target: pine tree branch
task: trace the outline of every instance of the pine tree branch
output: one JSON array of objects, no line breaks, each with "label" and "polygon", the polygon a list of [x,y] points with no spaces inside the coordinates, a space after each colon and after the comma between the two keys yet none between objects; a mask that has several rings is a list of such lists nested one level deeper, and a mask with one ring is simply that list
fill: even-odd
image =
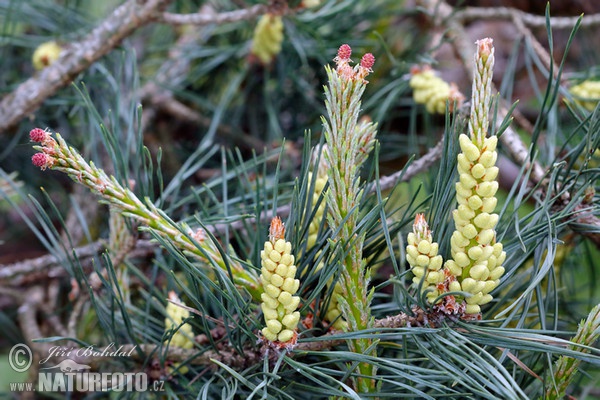
[{"label": "pine tree branch", "polygon": [[[164,359],[173,362],[182,362],[189,360],[190,365],[215,365],[213,359],[235,369],[241,370],[261,362],[268,354],[268,350],[273,348],[267,345],[260,347],[246,347],[242,355],[228,346],[221,346],[218,351],[208,350],[199,353],[197,349],[187,349],[176,347],[165,348],[163,344],[124,344],[119,351],[126,353],[131,352],[131,357],[136,360],[143,361],[147,355],[164,353]],[[424,311],[419,309],[413,309],[413,315],[401,314],[374,321],[374,328],[390,329],[408,327],[439,326],[439,320],[446,318],[435,312],[428,314]],[[344,344],[347,340],[336,337],[345,333],[339,331],[331,331],[315,340],[305,339],[290,349],[290,356],[301,357],[310,352],[325,350]],[[88,365],[96,365],[106,358],[99,356],[74,356],[73,361]],[[211,333],[215,338],[222,336],[223,329],[219,327],[214,329]],[[115,350],[114,346],[97,349],[98,353]],[[30,339],[36,339],[35,335]]]},{"label": "pine tree branch", "polygon": [[[590,210],[589,204],[581,204],[576,207],[575,212],[570,218],[570,228],[576,232],[591,240],[598,249],[600,249],[600,218],[594,215]],[[586,229],[580,229],[580,226],[586,226]]]},{"label": "pine tree branch", "polygon": [[[0,281],[6,280],[17,276],[39,272],[53,267],[57,267],[61,265],[61,261],[53,255],[49,254],[36,258],[18,262],[11,264],[0,265]],[[105,246],[104,241],[96,241],[96,242],[74,249],[74,252],[81,261],[91,258],[97,255]]]},{"label": "pine tree branch", "polygon": [[[49,278],[56,278],[69,275],[62,265],[64,260],[59,259],[53,255],[50,254],[36,258],[9,264],[0,265],[0,281],[4,284],[9,283],[10,286],[15,287],[35,282],[39,280],[45,281]],[[74,248],[72,252],[84,268],[92,268],[92,260],[107,248],[106,242],[100,240],[80,247]],[[158,245],[150,240],[137,240],[134,249],[127,254],[128,258],[144,257],[152,254]]]},{"label": "pine tree branch", "polygon": [[255,18],[259,15],[264,14],[267,10],[267,6],[260,4],[246,9],[237,10],[228,12],[216,13],[210,9],[206,9],[198,13],[188,14],[184,14],[164,13],[160,16],[159,21],[165,23],[173,25],[197,25],[220,24],[232,22],[236,22]]},{"label": "pine tree branch", "polygon": [[75,303],[67,324],[67,336],[72,337],[76,337],[77,333],[77,324],[80,320],[85,305],[89,299],[88,296],[80,296]]},{"label": "pine tree branch", "polygon": [[25,301],[18,307],[18,319],[20,327],[24,337],[29,345],[37,352],[42,354],[48,351],[51,346],[47,343],[37,343],[32,340],[45,337],[43,334],[37,321],[37,313],[39,309],[39,305],[43,302],[43,298],[42,289],[39,287],[34,287],[26,292]]},{"label": "pine tree branch", "polygon": [[204,33],[204,29],[186,29],[179,37],[174,45],[168,53],[168,57],[160,67],[155,75],[153,80],[148,82],[139,90],[138,95],[141,101],[149,104],[150,107],[145,107],[142,116],[142,126],[144,130],[149,126],[150,122],[155,118],[157,109],[162,109],[168,111],[180,120],[198,123],[207,124],[207,118],[192,110],[186,106],[174,99],[173,93],[165,88],[167,85],[171,87],[175,86],[188,74],[190,65],[190,58],[184,56],[190,46],[202,40],[202,37]]},{"label": "pine tree branch", "polygon": [[[518,20],[525,25],[534,28],[546,28],[546,16],[533,15],[517,9],[506,7],[467,7],[456,12],[453,17],[464,23],[470,22],[475,20],[490,19],[496,20],[501,19]],[[572,29],[577,22],[580,16],[572,17],[550,17],[550,25],[555,29]],[[600,24],[600,14],[592,14],[583,17],[581,24],[582,27],[594,27]]]},{"label": "pine tree branch", "polygon": [[[68,275],[62,266],[61,261],[51,254],[39,257],[11,264],[0,265],[0,281],[12,287],[16,287],[39,280],[45,281],[49,277],[56,278]],[[432,148],[423,156],[408,166],[402,176],[400,171],[380,179],[380,190],[390,190],[397,182],[404,182],[409,180],[417,174],[424,171],[439,159],[439,148],[443,145],[441,140],[437,145]],[[101,240],[73,249],[73,253],[84,267],[91,266],[91,261],[106,249],[106,243]],[[256,222],[257,219],[264,222],[270,220],[274,214],[272,210],[265,210],[256,218],[249,218],[245,220],[236,221],[230,224],[218,224],[214,226],[207,226],[207,230],[214,234],[224,233],[227,227],[231,232],[244,229],[244,224]],[[139,239],[132,250],[127,254],[128,258],[145,257],[153,254],[158,244],[152,241]],[[572,224],[579,224],[595,226],[600,229],[600,219],[589,213],[590,212],[573,214]],[[592,241],[600,249],[600,234],[589,230],[581,233]],[[277,208],[275,215],[284,216],[289,215],[290,209],[289,204]],[[37,278],[32,275],[37,274]]]},{"label": "pine tree branch", "polygon": [[[145,88],[143,99],[147,101],[156,109],[161,110],[170,114],[178,120],[205,126],[210,126],[212,120],[174,98],[173,94],[165,90],[160,90],[158,86],[154,83],[149,83]],[[259,139],[251,136],[237,133],[229,126],[221,124],[217,128],[217,132],[223,137],[231,139],[241,147],[249,149],[264,149],[265,143]],[[145,110],[143,126],[147,127],[150,121],[156,113]]]},{"label": "pine tree branch", "polygon": [[[399,182],[404,182],[408,181],[418,174],[427,170],[437,161],[441,158],[444,141],[443,136],[438,143],[427,151],[427,153],[408,165],[408,166],[388,176],[381,177],[379,181],[379,186],[381,191],[388,190],[394,187]],[[372,190],[376,190],[374,186]]]},{"label": "pine tree branch", "polygon": [[525,25],[524,21],[515,14],[512,20],[514,24],[517,29],[529,42],[532,48],[538,56],[544,65],[549,71],[553,71],[553,77],[556,79],[560,70],[556,65],[554,61],[549,53],[541,44],[533,34],[529,28]]},{"label": "pine tree branch", "polygon": [[108,53],[139,28],[158,19],[162,10],[173,0],[149,0],[142,2],[135,0],[129,0],[120,6],[85,38],[69,45],[55,62],[21,84],[10,94],[4,97],[0,102],[0,132],[5,131],[17,124],[25,116],[35,111],[46,99],[71,82],[78,75],[100,58]]},{"label": "pine tree branch", "polygon": [[[544,398],[551,400],[562,399],[566,397],[565,394],[569,385],[577,375],[576,372],[581,364],[581,360],[563,355],[556,361],[552,379],[548,379],[546,385],[546,395]],[[600,335],[600,303],[592,309],[585,320],[580,322],[576,335],[570,340],[573,344],[568,347],[572,350],[575,350],[584,354],[591,353],[589,349],[579,346],[593,346]]]},{"label": "pine tree branch", "polygon": [[42,321],[50,327],[52,332],[63,336],[67,336],[67,331],[59,317],[56,309],[59,309],[60,293],[60,282],[54,280],[49,282],[44,286],[31,288],[30,291],[35,290],[43,290],[44,300],[38,304],[38,310],[44,314]]}]

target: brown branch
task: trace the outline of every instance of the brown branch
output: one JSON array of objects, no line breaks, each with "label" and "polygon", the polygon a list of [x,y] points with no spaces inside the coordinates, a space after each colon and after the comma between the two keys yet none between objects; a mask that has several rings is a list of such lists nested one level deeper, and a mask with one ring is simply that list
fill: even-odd
[{"label": "brown branch", "polygon": [[0,285],[0,295],[3,295],[11,297],[16,300],[19,304],[22,304],[25,300],[26,297],[24,293],[20,290],[15,289]]},{"label": "brown branch", "polygon": [[135,0],[129,0],[119,7],[85,38],[78,42],[73,43],[63,50],[58,60],[21,84],[10,94],[4,97],[0,103],[0,133],[17,124],[25,116],[35,111],[44,101],[62,87],[70,83],[75,77],[86,69],[97,60],[108,53],[139,28],[157,19],[165,6],[173,0],[149,0],[142,2]]},{"label": "brown branch", "polygon": [[208,9],[207,10],[192,14],[184,14],[164,13],[160,16],[159,21],[165,23],[173,25],[197,25],[220,24],[232,22],[236,22],[255,18],[256,17],[267,12],[267,6],[259,4],[249,8],[227,12],[217,13]]},{"label": "brown branch", "polygon": [[[139,91],[139,96],[142,101],[148,101],[155,106],[163,105],[175,101],[171,92],[163,88],[168,85],[172,87],[178,84],[188,74],[190,66],[190,57],[183,57],[190,47],[203,39],[204,29],[187,29],[177,40],[173,47],[169,51],[167,60],[162,64],[157,73],[152,81],[146,83]],[[199,114],[185,110],[181,111],[177,109],[171,112],[180,118],[193,122],[205,122]],[[155,113],[150,110],[146,109],[142,116],[143,126],[148,126],[148,122],[153,118]],[[206,13],[214,13],[209,6],[204,6],[201,10]]]},{"label": "brown branch", "polygon": [[513,23],[522,36],[526,38],[529,42],[533,50],[537,54],[541,61],[548,70],[549,71],[553,70],[553,76],[556,80],[559,70],[551,56],[533,34],[525,24],[523,20],[517,15],[519,14],[514,14],[512,19]]},{"label": "brown branch", "polygon": [[[219,351],[207,350],[199,353],[197,349],[184,349],[176,347],[167,348],[161,344],[141,344],[137,345],[127,344],[120,346],[119,353],[131,353],[131,359],[142,361],[152,353],[156,356],[164,354],[166,360],[173,362],[183,362],[187,360],[193,365],[214,365],[215,360],[235,369],[242,369],[262,361],[268,354],[267,349],[273,348],[265,342],[263,346],[258,348],[250,346],[246,347],[242,355],[229,347],[222,347]],[[441,318],[439,312],[427,315],[425,311],[418,309],[414,309],[414,315],[409,315],[402,313],[375,321],[374,328],[391,329],[405,327],[419,327],[426,326],[429,321],[434,322]],[[297,357],[304,355],[308,352],[318,351],[332,348],[345,343],[346,339],[338,337],[344,332],[338,331],[332,331],[313,340],[307,338],[300,342],[290,349],[290,354]],[[76,362],[88,365],[98,365],[104,357],[99,356],[77,356],[69,357]],[[98,353],[116,350],[115,345],[108,347],[96,349]],[[431,327],[437,326],[436,322]]]},{"label": "brown branch", "polygon": [[[38,286],[37,289],[44,291],[44,300],[38,304],[38,310],[42,312],[44,317],[42,320],[51,328],[52,332],[62,336],[67,336],[67,331],[62,322],[58,316],[57,311],[59,308],[58,302],[60,298],[59,292],[60,290],[60,286],[58,281],[54,280],[47,283],[46,286]],[[33,288],[29,290],[37,290]]]},{"label": "brown branch", "polygon": [[[10,286],[16,287],[36,280],[47,280],[48,277],[53,278],[66,276],[67,272],[62,265],[63,260],[58,258],[53,255],[46,255],[44,256],[11,264],[0,265],[0,282],[10,282]],[[73,253],[77,258],[84,268],[91,265],[93,258],[106,249],[106,244],[101,240],[90,244],[73,249]],[[157,244],[148,240],[137,240],[135,247],[132,251],[127,254],[128,257],[144,257],[153,253],[157,246]],[[41,274],[39,277],[31,276],[36,274]]]},{"label": "brown branch", "polygon": [[[568,224],[572,230],[591,240],[598,249],[600,249],[600,218],[591,213],[590,204],[581,204],[576,207],[575,212],[570,219],[572,221]],[[582,229],[578,225],[590,227],[594,227],[594,230],[586,229]]]},{"label": "brown branch", "polygon": [[[212,122],[211,118],[205,116],[174,98],[173,94],[165,90],[160,91],[157,85],[153,83],[149,83],[145,88],[143,99],[147,101],[156,109],[164,111],[172,115],[181,121],[186,121],[190,123],[206,126],[210,126]],[[217,133],[226,138],[229,138],[242,147],[249,149],[264,149],[265,143],[261,140],[248,135],[241,135],[236,133],[231,127],[222,124],[217,127]],[[154,116],[155,113],[145,113],[143,126],[148,126],[149,122]]]},{"label": "brown branch", "polygon": [[75,338],[77,334],[77,324],[79,321],[85,305],[89,299],[87,295],[82,295],[76,300],[72,311],[68,321],[67,328],[67,336]]},{"label": "brown branch", "polygon": [[392,174],[392,175],[381,177],[379,181],[379,186],[382,191],[390,189],[399,182],[404,182],[408,181],[418,174],[425,171],[441,158],[444,140],[442,138],[435,146],[429,149],[427,153],[413,162],[403,169]]},{"label": "brown branch", "polygon": [[[45,270],[54,267],[60,266],[62,262],[53,255],[50,254],[33,259],[18,262],[11,264],[0,265],[0,282],[20,275],[24,275]],[[102,241],[98,241],[78,248],[74,250],[77,256],[81,260],[88,259],[97,255],[105,246]]]},{"label": "brown branch", "polygon": [[[546,24],[546,16],[533,15],[517,9],[505,7],[491,7],[487,8],[479,7],[468,7],[458,11],[454,15],[454,17],[464,23],[475,20],[490,19],[498,20],[499,19],[517,19],[521,20],[523,24],[535,28],[545,28]],[[580,16],[572,17],[550,17],[550,26],[555,29],[572,29],[575,25]],[[600,25],[600,14],[594,14],[583,17],[581,24],[582,27],[591,27]]]},{"label": "brown branch", "polygon": [[[413,315],[401,313],[374,321],[374,328],[381,328],[388,329],[408,327],[421,327],[427,325],[431,321],[433,326],[437,325],[437,321],[441,318],[439,314],[432,314],[428,315],[424,310],[417,308],[413,308]],[[332,331],[317,338],[318,340],[311,341],[307,340],[299,343],[293,348],[293,352],[297,354],[305,352],[326,350],[344,343],[346,339],[337,338],[334,336],[341,334],[341,331]],[[333,337],[330,339],[326,338]]]},{"label": "brown branch", "polygon": [[[166,347],[161,344],[140,344],[138,345],[130,344],[115,346],[113,345],[109,347],[95,349],[100,354],[104,351],[109,352],[118,350],[120,354],[127,354],[131,353],[130,358],[134,360],[143,361],[149,354],[154,354],[156,358],[166,351],[166,359],[171,362],[177,363],[189,360],[189,364],[196,365],[215,365],[213,359],[236,369],[240,369],[258,363],[262,358],[262,352],[255,349],[245,349],[244,353],[240,354],[233,350],[223,350],[218,352],[211,350],[207,350],[201,353],[196,349],[185,349],[177,347]],[[99,355],[87,356],[72,354],[69,358],[78,363],[93,366],[97,366],[104,360],[110,359],[113,357],[103,357]]]},{"label": "brown branch", "polygon": [[47,343],[34,342],[34,339],[38,339],[44,337],[37,321],[37,313],[39,309],[39,306],[43,301],[41,288],[35,287],[27,291],[25,298],[25,302],[19,306],[17,316],[21,331],[29,346],[37,353],[42,354],[48,351],[51,346]]}]

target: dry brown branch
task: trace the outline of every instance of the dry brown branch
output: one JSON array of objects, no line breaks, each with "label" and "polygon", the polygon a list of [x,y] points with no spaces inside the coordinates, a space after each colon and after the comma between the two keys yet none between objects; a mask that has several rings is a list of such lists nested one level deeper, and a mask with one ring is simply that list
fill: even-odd
[{"label": "dry brown branch", "polygon": [[38,353],[42,354],[48,351],[50,346],[46,343],[33,342],[33,340],[44,337],[37,321],[37,313],[39,308],[39,304],[43,301],[42,296],[42,292],[38,286],[27,291],[25,298],[27,299],[22,303],[18,309],[18,319],[21,331],[29,346]]},{"label": "dry brown branch", "polygon": [[[61,264],[61,260],[52,255],[46,255],[37,258],[18,262],[12,264],[0,265],[0,281],[4,281],[17,276],[38,272],[62,265]],[[75,252],[80,260],[84,260],[96,256],[101,249],[105,246],[103,242],[99,241],[91,244],[80,247],[75,250]]]},{"label": "dry brown branch", "polygon": [[[10,286],[15,287],[41,280],[46,280],[49,278],[56,278],[68,275],[62,264],[64,260],[59,259],[52,255],[47,255],[37,258],[18,262],[12,264],[0,265],[0,281],[4,284],[9,283]],[[106,249],[106,244],[102,241],[96,241],[96,242],[73,249],[73,253],[84,268],[91,267],[91,261]],[[129,257],[144,257],[152,254],[156,248],[157,244],[148,240],[137,240],[134,249],[126,255]],[[31,276],[36,274],[40,276]]]},{"label": "dry brown branch", "polygon": [[[592,214],[589,209],[589,205],[582,204],[576,207],[576,212],[571,219],[570,226],[574,231],[579,233],[592,241],[596,247],[600,249],[600,218]],[[584,226],[587,228],[582,230],[581,231],[580,226]],[[594,227],[594,229],[589,229],[590,227]]]},{"label": "dry brown branch", "polygon": [[[47,283],[45,287],[40,290],[44,290],[43,296],[45,301],[43,301],[38,304],[38,308],[44,315],[43,321],[50,327],[52,332],[62,336],[66,336],[67,331],[59,317],[56,311],[59,309],[58,302],[60,299],[60,287],[58,281],[54,280]],[[34,288],[29,290],[35,290]]]},{"label": "dry brown branch", "polygon": [[[178,120],[204,126],[210,126],[212,120],[174,98],[171,92],[164,90],[161,91],[154,83],[150,83],[146,90],[144,99],[150,103],[155,109],[164,111],[176,117]],[[261,140],[248,135],[238,134],[230,127],[221,123],[217,128],[217,131],[222,137],[232,139],[238,146],[250,149],[264,149],[265,143]],[[148,125],[154,114],[145,112],[144,127]]]},{"label": "dry brown branch", "polygon": [[77,324],[79,321],[85,305],[89,299],[86,295],[82,295],[75,301],[67,326],[67,335],[65,336],[72,337],[76,337]]},{"label": "dry brown branch", "polygon": [[[142,344],[138,345],[127,344],[120,347],[120,352],[127,353],[131,352],[131,357],[136,360],[142,361],[151,354],[156,358],[166,351],[165,359],[171,362],[183,362],[190,359],[189,364],[212,366],[215,360],[235,369],[242,369],[262,361],[264,357],[269,355],[266,350],[270,347],[266,344],[262,348],[246,347],[242,355],[229,347],[217,351],[207,350],[200,352],[196,349],[184,349],[176,347],[167,348],[161,345]],[[332,331],[324,335],[316,338],[306,338],[299,342],[291,351],[291,355],[298,357],[310,352],[329,349],[345,343],[346,339],[338,338],[345,333],[338,331]],[[425,326],[428,320],[435,320],[437,316],[429,316],[422,310],[414,309],[414,315],[400,314],[375,321],[375,328],[391,329],[395,328]],[[89,356],[83,357],[75,356],[74,361],[88,365],[98,365],[102,360],[102,356]],[[97,348],[98,353],[102,353],[105,348]],[[111,346],[110,350],[116,350]]]},{"label": "dry brown branch", "polygon": [[4,286],[0,286],[0,295],[3,295],[11,297],[18,301],[19,304],[22,304],[24,302],[25,296],[23,292],[19,290]]},{"label": "dry brown branch", "polygon": [[545,48],[541,44],[525,24],[523,19],[519,18],[516,13],[512,21],[517,29],[521,34],[524,37],[528,40],[533,50],[537,54],[541,61],[548,70],[549,71],[553,71],[553,77],[556,79],[558,76],[558,72],[559,70],[551,56]]},{"label": "dry brown branch", "polygon": [[249,8],[227,12],[217,13],[211,10],[207,9],[198,13],[190,14],[184,14],[164,13],[160,16],[159,21],[173,25],[197,25],[220,24],[251,19],[263,14],[267,11],[267,6],[259,4]]},{"label": "dry brown branch", "polygon": [[[152,106],[165,108],[174,101],[173,94],[163,86],[175,87],[189,72],[190,59],[183,56],[190,46],[195,45],[201,41],[204,33],[204,29],[190,29],[185,31],[178,39],[170,51],[166,60],[159,69],[153,80],[145,84],[139,91],[139,96],[142,101],[149,101]],[[181,110],[176,106],[171,112],[176,116],[186,121],[197,123],[204,123],[203,117],[189,109]],[[154,118],[155,114],[151,108],[146,108],[142,116],[142,123],[143,127],[148,126],[150,120]],[[207,13],[213,13],[212,9],[208,10],[208,6],[204,6],[202,10]]]},{"label": "dry brown branch", "polygon": [[[492,7],[488,8],[478,7],[468,7],[456,12],[453,17],[464,23],[476,20],[487,19],[508,19],[510,20],[519,19],[523,24],[533,28],[544,28],[546,25],[546,17],[527,13],[513,8],[503,7]],[[550,24],[553,29],[572,29],[577,22],[580,16],[572,17],[550,17]],[[582,14],[583,18],[581,24],[582,27],[590,27],[600,25],[600,14],[594,14],[586,16]]]},{"label": "dry brown branch", "polygon": [[68,84],[80,73],[86,69],[97,60],[108,53],[139,28],[155,20],[160,16],[161,12],[172,0],[150,0],[143,2],[135,0],[130,0],[119,7],[86,37],[80,41],[73,43],[62,51],[60,58],[49,66],[21,84],[10,94],[4,97],[0,103],[0,133],[17,124],[25,116],[33,112],[43,103],[45,99],[51,96],[60,88]]},{"label": "dry brown branch", "polygon": [[427,153],[413,162],[403,169],[394,173],[391,175],[380,178],[379,183],[380,189],[383,191],[393,188],[399,181],[405,182],[411,179],[418,174],[425,171],[441,158],[444,140],[442,138],[435,146],[429,149]]}]

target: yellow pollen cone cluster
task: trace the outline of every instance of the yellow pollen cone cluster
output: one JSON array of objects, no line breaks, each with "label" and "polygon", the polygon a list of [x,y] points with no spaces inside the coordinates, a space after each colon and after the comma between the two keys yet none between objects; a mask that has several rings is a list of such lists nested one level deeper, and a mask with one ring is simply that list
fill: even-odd
[{"label": "yellow pollen cone cluster", "polygon": [[263,288],[261,308],[263,313],[266,326],[262,329],[263,336],[270,341],[289,342],[294,343],[296,338],[296,329],[301,315],[297,310],[300,300],[295,294],[299,287],[299,280],[295,279],[296,269],[294,262],[294,257],[291,253],[291,243],[284,240],[285,229],[280,219],[276,216],[271,223],[269,240],[265,242],[264,249],[261,253],[261,280]]},{"label": "yellow pollen cone cluster", "polygon": [[495,228],[498,221],[498,215],[494,213],[497,202],[495,195],[498,189],[497,175],[499,170],[495,165],[497,157],[496,149],[497,137],[493,136],[483,139],[483,145],[480,149],[467,135],[460,134],[459,141],[462,152],[458,156],[458,164],[459,180],[456,184],[456,195],[458,206],[453,213],[456,229],[451,238],[452,260],[447,261],[446,266],[460,281],[462,291],[473,294],[466,299],[466,314],[476,314],[480,312],[480,306],[491,301],[492,297],[489,293],[498,286],[500,277],[505,273],[502,264],[506,257],[502,244],[496,242]]},{"label": "yellow pollen cone cluster", "polygon": [[413,98],[416,103],[425,105],[427,112],[434,114],[445,114],[446,108],[446,102],[448,101],[451,108],[456,100],[459,106],[465,98],[458,90],[454,84],[449,84],[435,74],[434,70],[428,67],[420,69],[413,69],[409,84],[413,91]]},{"label": "yellow pollen cone cluster", "polygon": [[[191,349],[194,343],[193,340],[194,336],[191,325],[187,324],[181,325],[185,319],[189,318],[190,314],[189,311],[170,302],[166,306],[167,317],[165,319],[165,330],[168,331],[174,329],[178,329],[173,335],[168,345],[187,349]],[[169,300],[185,305],[172,290],[169,294]]]},{"label": "yellow pollen cone cluster", "polygon": [[600,81],[585,80],[577,85],[571,87],[569,90],[576,98],[576,102],[581,105],[589,111],[593,111],[597,105],[600,100]]},{"label": "yellow pollen cone cluster", "polygon": [[[502,244],[497,242],[495,229],[500,217],[494,212],[497,204],[496,193],[499,186],[497,180],[499,170],[496,166],[498,136],[487,137],[489,122],[488,116],[491,99],[492,78],[494,61],[494,51],[492,38],[478,40],[473,85],[473,94],[469,124],[469,135],[461,134],[459,138],[460,152],[457,157],[457,168],[460,180],[455,184],[457,207],[452,213],[456,229],[450,238],[452,259],[447,260],[441,270],[441,256],[437,256],[438,246],[432,240],[430,231],[422,215],[417,215],[412,233],[408,235],[407,259],[415,276],[413,280],[417,285],[423,282],[422,290],[431,290],[427,297],[430,302],[436,297],[445,293],[462,291],[466,293],[464,314],[471,317],[480,315],[481,306],[490,302],[493,298],[490,292],[497,287],[505,270],[502,265],[506,258]],[[430,71],[424,70],[419,79],[432,79]],[[453,301],[444,305],[445,309],[456,300],[447,296],[443,302]],[[453,312],[458,309],[452,305]]]},{"label": "yellow pollen cone cluster", "polygon": [[413,232],[408,233],[406,252],[406,256],[407,260],[411,266],[411,270],[414,274],[413,281],[414,285],[418,285],[423,281],[421,288],[421,292],[427,291],[427,299],[431,304],[440,294],[437,285],[443,282],[445,278],[444,273],[441,269],[443,262],[442,256],[438,254],[438,244],[432,240],[432,236],[427,223],[423,214],[417,214],[413,226]]},{"label": "yellow pollen cone cluster", "polygon": [[488,137],[489,117],[494,59],[493,39],[486,38],[476,42],[477,46],[473,84],[473,94],[469,124],[469,135],[461,134],[459,138],[461,153],[457,156],[459,180],[456,184],[456,198],[458,205],[453,214],[456,229],[451,238],[451,249],[452,259],[446,262],[445,267],[451,275],[455,276],[460,285],[462,291],[471,294],[465,298],[466,305],[465,314],[478,316],[481,311],[480,306],[489,303],[493,298],[490,292],[497,287],[505,270],[502,265],[506,257],[502,244],[496,242],[496,227],[499,217],[494,213],[497,203],[496,194],[498,187],[497,177],[499,170],[495,165],[497,158],[496,148],[498,140],[497,136]]},{"label": "yellow pollen cone cluster", "polygon": [[309,8],[315,7],[320,5],[321,4],[321,0],[302,0],[301,5],[302,7]]},{"label": "yellow pollen cone cluster", "polygon": [[282,17],[280,15],[264,14],[259,20],[255,29],[252,44],[251,53],[263,64],[269,64],[281,50],[281,46],[284,37]]}]

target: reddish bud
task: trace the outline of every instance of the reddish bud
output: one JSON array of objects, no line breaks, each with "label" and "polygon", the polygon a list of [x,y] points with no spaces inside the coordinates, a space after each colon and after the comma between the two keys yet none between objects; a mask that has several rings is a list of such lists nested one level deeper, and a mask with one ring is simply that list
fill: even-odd
[{"label": "reddish bud", "polygon": [[413,225],[413,233],[417,236],[417,240],[419,241],[428,237],[431,233],[427,222],[425,218],[424,214],[420,213],[415,216],[415,221]]},{"label": "reddish bud", "polygon": [[351,47],[347,44],[342,44],[339,49],[337,56],[339,60],[349,60],[351,55],[352,51]]},{"label": "reddish bud", "polygon": [[371,53],[367,53],[362,57],[360,65],[363,68],[370,70],[373,66],[375,61],[375,58]]},{"label": "reddish bud", "polygon": [[180,299],[174,291],[170,291],[168,294],[168,297],[169,301],[177,303],[181,303],[181,301]]},{"label": "reddish bud", "polygon": [[39,128],[35,128],[30,131],[30,140],[34,142],[43,142],[46,138],[48,134],[47,132]]},{"label": "reddish bud", "polygon": [[41,153],[37,153],[32,156],[32,162],[36,167],[40,167],[43,171],[46,167],[50,166],[50,158],[47,154]]},{"label": "reddish bud", "polygon": [[412,65],[410,69],[410,73],[411,75],[415,75],[421,73],[421,67],[417,65]]},{"label": "reddish bud", "polygon": [[478,47],[478,51],[482,56],[486,57],[490,55],[493,51],[493,39],[489,38],[485,38],[475,42]]},{"label": "reddish bud", "polygon": [[269,238],[272,243],[274,243],[279,239],[284,239],[285,233],[285,228],[283,223],[279,217],[276,217],[272,219],[269,232]]},{"label": "reddish bud", "polygon": [[[476,44],[478,48],[475,57],[477,61],[478,57],[484,64],[488,63],[488,59],[494,55],[493,39],[489,38],[485,38],[480,40],[476,41]],[[493,64],[493,58],[492,61]]]}]

